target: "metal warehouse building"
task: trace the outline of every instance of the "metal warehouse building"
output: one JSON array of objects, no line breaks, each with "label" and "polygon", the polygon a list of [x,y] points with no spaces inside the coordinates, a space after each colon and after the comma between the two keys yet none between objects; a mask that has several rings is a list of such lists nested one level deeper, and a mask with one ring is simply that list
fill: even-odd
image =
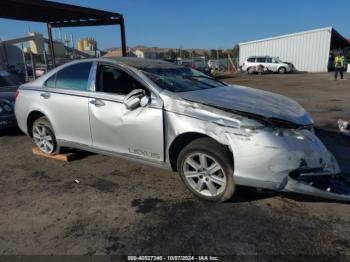
[{"label": "metal warehouse building", "polygon": [[267,56],[278,57],[283,61],[293,63],[297,71],[316,72],[327,72],[334,59],[334,51],[341,49],[348,52],[350,43],[334,29],[330,27],[285,35],[259,40],[239,44],[240,51],[239,64],[242,65],[247,58],[251,56]]}]

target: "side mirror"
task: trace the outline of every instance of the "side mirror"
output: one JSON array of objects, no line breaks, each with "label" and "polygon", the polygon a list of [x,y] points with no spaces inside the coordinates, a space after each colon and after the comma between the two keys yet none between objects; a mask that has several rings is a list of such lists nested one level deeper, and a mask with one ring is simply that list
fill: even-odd
[{"label": "side mirror", "polygon": [[148,104],[146,102],[145,100],[149,101],[149,98],[147,99],[148,96],[146,96],[145,91],[141,89],[136,89],[132,91],[125,97],[123,102],[126,109],[131,110],[135,109],[140,106],[144,106]]},{"label": "side mirror", "polygon": [[149,96],[147,95],[146,95],[142,97],[140,101],[140,106],[144,107],[148,105],[149,104],[151,100]]},{"label": "side mirror", "polygon": [[124,99],[124,104],[126,108],[126,109],[131,110],[135,109],[140,106],[140,98],[136,97],[133,97],[125,101]]}]

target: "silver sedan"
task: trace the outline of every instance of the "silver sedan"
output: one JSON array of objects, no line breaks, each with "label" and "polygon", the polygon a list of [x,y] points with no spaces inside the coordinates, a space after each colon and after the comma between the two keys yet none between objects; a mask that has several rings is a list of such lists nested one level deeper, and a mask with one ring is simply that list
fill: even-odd
[{"label": "silver sedan", "polygon": [[89,151],[122,157],[147,164],[170,169],[178,172],[187,188],[201,198],[214,201],[225,201],[231,198],[238,185],[277,190],[290,191],[322,197],[349,201],[349,196],[333,185],[341,180],[338,175],[340,171],[337,162],[314,133],[313,122],[308,113],[296,102],[283,96],[242,86],[232,86],[191,69],[163,61],[128,58],[119,59],[96,59],[75,61],[56,68],[33,82],[21,86],[16,100],[15,113],[20,128],[33,139],[38,148],[47,154],[58,154],[63,147],[78,148]]}]

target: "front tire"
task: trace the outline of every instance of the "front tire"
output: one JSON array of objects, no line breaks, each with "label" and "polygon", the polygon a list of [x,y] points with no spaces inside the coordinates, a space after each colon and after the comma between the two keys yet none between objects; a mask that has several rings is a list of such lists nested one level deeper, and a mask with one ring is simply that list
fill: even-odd
[{"label": "front tire", "polygon": [[209,138],[200,138],[193,141],[189,144],[180,152],[177,163],[178,171],[182,180],[186,186],[192,193],[201,198],[209,201],[222,202],[229,200],[235,192],[235,184],[233,176],[233,163],[232,156],[226,147]]},{"label": "front tire", "polygon": [[32,134],[34,142],[39,149],[44,153],[48,155],[54,155],[59,153],[60,149],[60,148],[57,143],[55,135],[52,127],[50,123],[46,117],[41,117],[34,121],[32,128]]},{"label": "front tire", "polygon": [[278,69],[278,73],[281,74],[285,74],[287,71],[285,67],[281,67]]}]

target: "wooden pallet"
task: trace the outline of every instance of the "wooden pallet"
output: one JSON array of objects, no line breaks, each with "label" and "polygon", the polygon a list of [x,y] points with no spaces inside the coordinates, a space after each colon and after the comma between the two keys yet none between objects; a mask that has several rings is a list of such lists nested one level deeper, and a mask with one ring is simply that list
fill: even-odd
[{"label": "wooden pallet", "polygon": [[48,155],[42,152],[39,148],[35,147],[32,148],[32,152],[35,156],[36,155],[44,157],[51,159],[68,162],[73,161],[75,158],[75,154],[73,153],[68,153],[53,155]]}]

